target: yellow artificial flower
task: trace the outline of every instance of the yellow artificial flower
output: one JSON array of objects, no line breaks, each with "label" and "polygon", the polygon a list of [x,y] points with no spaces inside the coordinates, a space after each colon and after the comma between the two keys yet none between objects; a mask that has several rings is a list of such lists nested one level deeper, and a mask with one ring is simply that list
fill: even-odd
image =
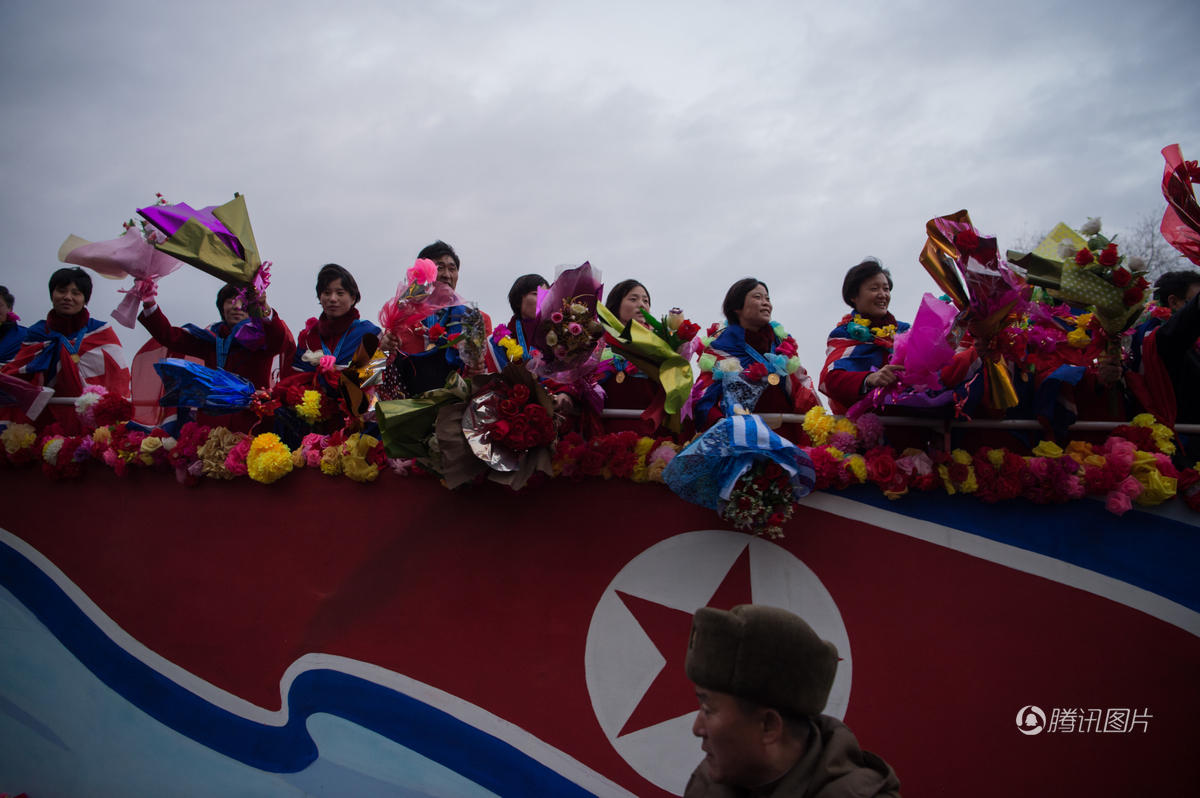
[{"label": "yellow artificial flower", "polygon": [[992,449],[987,454],[987,458],[991,465],[997,468],[1001,468],[1003,465],[1006,453],[1004,449]]},{"label": "yellow artificial flower", "polygon": [[262,433],[255,437],[247,454],[247,472],[251,479],[264,484],[270,484],[293,470],[292,452],[275,433]]},{"label": "yellow artificial flower", "polygon": [[636,460],[632,471],[631,478],[634,482],[643,483],[647,481],[648,476],[648,472],[646,460],[650,452],[654,447],[655,442],[653,438],[645,437],[641,437],[635,445],[634,452]]},{"label": "yellow artificial flower", "polygon": [[1070,346],[1077,348],[1084,348],[1088,346],[1091,340],[1090,336],[1083,327],[1078,327],[1067,334],[1067,341]]},{"label": "yellow artificial flower", "polygon": [[1133,417],[1130,423],[1134,426],[1150,428],[1156,423],[1155,417],[1149,413],[1142,413]]},{"label": "yellow artificial flower", "polygon": [[845,432],[857,438],[858,433],[857,426],[849,418],[843,417],[835,417],[833,432]]},{"label": "yellow artificial flower", "polygon": [[1137,451],[1131,469],[1131,474],[1143,485],[1143,490],[1135,500],[1139,504],[1145,506],[1151,506],[1159,504],[1177,494],[1177,479],[1164,476],[1158,469],[1157,460],[1151,452]]},{"label": "yellow artificial flower", "polygon": [[1158,423],[1153,423],[1150,428],[1156,444],[1158,448],[1163,454],[1171,455],[1177,450],[1173,441],[1174,433],[1170,428]]},{"label": "yellow artificial flower", "polygon": [[[34,427],[27,424],[11,424],[0,434],[0,438],[3,442],[6,452],[11,455],[23,449],[31,447],[36,443],[37,435]],[[103,428],[106,434],[109,429]]]},{"label": "yellow artificial flower", "polygon": [[1042,440],[1032,451],[1035,456],[1057,459],[1062,457],[1065,451],[1053,441]]},{"label": "yellow artificial flower", "polygon": [[320,468],[322,473],[328,476],[336,476],[340,474],[342,470],[341,463],[341,451],[340,447],[334,446],[330,446],[321,453]]},{"label": "yellow artificial flower", "polygon": [[975,471],[972,466],[969,470],[967,478],[960,487],[961,492],[967,494],[976,492],[978,488]]},{"label": "yellow artificial flower", "polygon": [[304,390],[302,402],[296,406],[296,411],[299,416],[310,424],[314,424],[321,419],[321,394],[315,390]]},{"label": "yellow artificial flower", "polygon": [[942,481],[944,489],[948,495],[954,495],[957,491],[952,481],[949,477],[948,467],[945,465],[937,465],[937,472]]},{"label": "yellow artificial flower", "polygon": [[951,453],[952,460],[956,463],[969,466],[973,463],[971,454],[965,450],[961,449],[954,449]]},{"label": "yellow artificial flower", "polygon": [[834,422],[822,406],[816,405],[805,413],[802,427],[814,445],[824,445],[834,427]]},{"label": "yellow artificial flower", "polygon": [[865,462],[865,458],[859,454],[854,454],[849,457],[846,462],[847,466],[859,484],[864,484],[867,480],[867,468]]}]

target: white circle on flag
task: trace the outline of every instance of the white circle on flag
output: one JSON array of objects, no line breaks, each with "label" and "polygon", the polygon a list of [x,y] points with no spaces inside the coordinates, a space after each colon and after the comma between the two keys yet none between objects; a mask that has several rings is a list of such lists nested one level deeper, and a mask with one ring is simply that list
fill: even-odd
[{"label": "white circle on flag", "polygon": [[[836,602],[812,570],[787,550],[764,539],[736,532],[711,530],[689,532],[671,537],[643,551],[618,572],[597,603],[589,628],[585,652],[585,671],[589,694],[598,722],[614,748],[639,774],[663,790],[681,796],[690,774],[703,758],[699,740],[690,732],[697,708],[649,726],[620,733],[667,662],[616,591],[691,615],[707,603],[748,548],[751,596],[741,601],[785,608],[804,618],[822,638],[835,643],[841,660],[824,714],[843,719],[848,705],[852,675],[850,641]],[[678,678],[686,683],[680,651]]]}]

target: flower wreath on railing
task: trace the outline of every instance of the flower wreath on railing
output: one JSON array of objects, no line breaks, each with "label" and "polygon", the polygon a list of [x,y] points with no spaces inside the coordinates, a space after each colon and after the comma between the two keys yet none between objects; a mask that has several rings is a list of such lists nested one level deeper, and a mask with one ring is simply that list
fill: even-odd
[{"label": "flower wreath on railing", "polygon": [[[1024,497],[1036,503],[1064,502],[1090,496],[1103,497],[1109,510],[1121,516],[1135,504],[1152,507],[1178,494],[1191,509],[1200,511],[1200,463],[1179,470],[1169,459],[1175,451],[1171,430],[1146,413],[1115,429],[1101,445],[1074,440],[1062,446],[1043,440],[1028,457],[998,447],[930,453],[910,448],[899,452],[883,443],[883,426],[878,417],[867,413],[854,422],[816,407],[807,413],[802,426],[812,445],[800,447],[812,460],[817,490],[838,490],[871,482],[892,500],[914,491],[942,491],[949,495],[970,494],[988,503]],[[176,437],[132,423],[130,402],[92,387],[75,402],[83,433],[71,434],[55,423],[39,433],[28,424],[10,424],[0,434],[0,467],[38,466],[53,479],[79,478],[89,466],[103,465],[121,476],[135,468],[174,474],[180,483],[193,486],[203,479],[249,478],[264,484],[276,481],[303,467],[368,483],[389,471],[398,476],[439,476],[409,458],[388,458],[381,440],[361,433],[309,434],[294,451],[272,433],[251,435],[189,422]],[[585,439],[576,433],[566,434],[549,446],[552,477],[626,479],[636,482],[663,482],[663,472],[682,447],[670,440],[620,432]],[[747,510],[759,495],[774,490],[764,464],[738,486],[730,519]],[[779,527],[791,503],[767,494],[767,504],[755,503],[767,527]],[[737,498],[747,494],[746,507],[739,508]]]}]

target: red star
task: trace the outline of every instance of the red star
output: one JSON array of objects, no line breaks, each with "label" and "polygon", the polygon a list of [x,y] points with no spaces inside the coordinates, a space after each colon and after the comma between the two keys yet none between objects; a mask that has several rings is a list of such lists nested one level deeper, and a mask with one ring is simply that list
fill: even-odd
[{"label": "red star", "polygon": [[[620,731],[618,737],[688,713],[697,707],[694,689],[684,673],[684,665],[690,633],[692,614],[617,590],[617,594],[655,645],[666,662]],[[747,544],[705,606],[723,609],[752,602],[750,575],[749,548]]]}]

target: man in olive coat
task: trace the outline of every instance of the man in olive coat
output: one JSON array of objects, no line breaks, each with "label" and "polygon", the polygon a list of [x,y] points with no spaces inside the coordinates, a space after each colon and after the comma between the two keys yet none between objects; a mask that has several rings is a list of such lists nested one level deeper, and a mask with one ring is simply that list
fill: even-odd
[{"label": "man in olive coat", "polygon": [[685,666],[688,678],[694,683],[701,707],[692,728],[706,757],[691,775],[684,798],[789,798],[796,796],[827,798],[882,796],[899,798],[899,781],[889,765],[876,755],[861,750],[853,733],[840,720],[821,714],[833,683],[839,657],[833,644],[820,638],[804,620],[786,610],[758,605],[740,605],[731,611],[703,608],[695,613]]}]

